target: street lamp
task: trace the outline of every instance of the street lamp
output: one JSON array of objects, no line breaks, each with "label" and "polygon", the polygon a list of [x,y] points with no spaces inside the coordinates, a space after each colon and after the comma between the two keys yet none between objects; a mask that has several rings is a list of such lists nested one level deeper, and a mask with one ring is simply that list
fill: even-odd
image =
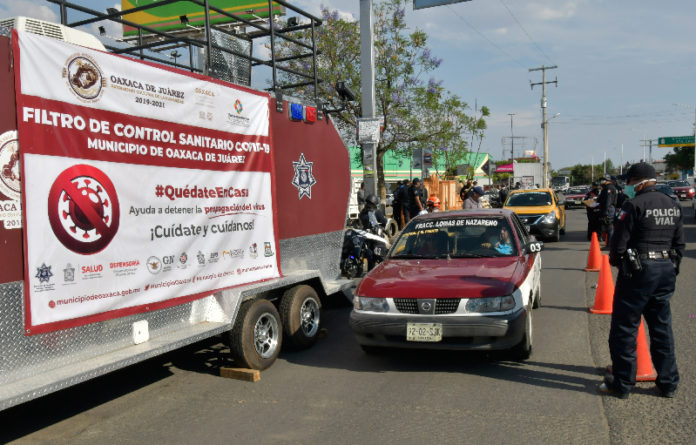
[{"label": "street lamp", "polygon": [[548,136],[548,125],[549,121],[559,116],[561,113],[557,113],[549,119],[547,119],[542,123],[542,127],[544,134],[544,162],[543,175],[544,173],[543,182],[543,187],[546,188],[549,186],[548,179],[550,162],[549,164]]}]

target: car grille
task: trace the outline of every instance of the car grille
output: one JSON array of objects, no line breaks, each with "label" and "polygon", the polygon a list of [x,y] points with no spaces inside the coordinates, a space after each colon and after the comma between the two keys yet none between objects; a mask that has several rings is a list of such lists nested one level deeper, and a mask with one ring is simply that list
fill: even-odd
[{"label": "car grille", "polygon": [[535,223],[542,215],[519,215],[520,220],[525,224],[530,225]]},{"label": "car grille", "polygon": [[[435,310],[435,314],[448,314],[456,312],[458,308],[461,298],[444,298],[442,299],[436,299]],[[399,312],[411,314],[419,314],[417,303],[418,299],[405,299],[395,298],[394,301],[396,307]]]}]

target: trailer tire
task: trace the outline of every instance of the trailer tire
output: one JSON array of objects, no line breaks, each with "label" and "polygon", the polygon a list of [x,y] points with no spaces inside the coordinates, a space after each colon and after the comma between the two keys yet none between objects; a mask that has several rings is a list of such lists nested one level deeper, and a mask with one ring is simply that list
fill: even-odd
[{"label": "trailer tire", "polygon": [[282,343],[282,327],[278,311],[270,301],[262,299],[243,302],[233,328],[230,332],[229,341],[231,354],[240,367],[246,367],[252,369],[263,370],[271,366],[276,359],[280,351]]},{"label": "trailer tire", "polygon": [[319,333],[321,318],[321,301],[313,287],[306,285],[299,285],[285,291],[280,302],[280,315],[283,327],[283,332],[287,345],[295,349],[305,349],[310,347],[317,341]]}]

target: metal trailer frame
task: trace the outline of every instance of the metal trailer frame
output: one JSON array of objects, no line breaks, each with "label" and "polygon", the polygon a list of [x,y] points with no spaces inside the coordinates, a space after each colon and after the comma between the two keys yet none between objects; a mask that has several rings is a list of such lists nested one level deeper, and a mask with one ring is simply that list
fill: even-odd
[{"label": "metal trailer frame", "polygon": [[[20,281],[0,284],[0,411],[8,408],[219,334],[232,330],[242,302],[252,299],[263,298],[273,301],[280,298],[285,290],[302,283],[311,285],[321,297],[347,290],[353,284],[351,280],[340,279],[340,257],[343,240],[343,230],[302,237],[280,240],[279,249],[282,277],[263,282],[226,289],[195,301],[168,308],[33,336],[24,336],[24,282]],[[60,5],[62,20],[66,22],[65,10],[70,7],[96,15],[94,21],[109,18],[121,23],[132,24],[120,18],[126,11],[106,15],[83,8],[63,0],[46,0]],[[168,40],[170,44],[177,41],[196,46],[217,47],[208,38],[201,40],[175,36],[141,27]],[[275,71],[279,69],[301,75],[276,64],[281,61],[272,57],[270,61],[251,58],[254,63],[273,66],[273,90],[277,92],[297,85],[278,86]],[[148,322],[150,340],[134,345],[135,323],[143,320]],[[293,29],[314,29],[321,21],[282,1],[275,1],[311,19],[311,24],[298,26]],[[118,52],[146,59],[140,50],[155,43],[136,45],[131,50]],[[208,5],[208,1],[176,0],[189,1],[234,18],[229,14]],[[274,39],[274,35],[288,37],[274,32],[272,27],[260,30]],[[317,86],[316,65],[314,63],[313,78],[308,83]],[[259,28],[256,24],[237,17],[240,22]],[[91,22],[84,20],[67,25],[75,26]],[[155,60],[169,65],[182,66],[165,60]],[[316,58],[316,46],[312,43],[312,58]],[[175,0],[161,0],[158,4],[171,3]],[[0,34],[10,37],[7,32],[2,28]],[[282,100],[279,96],[278,102],[282,107]]]}]

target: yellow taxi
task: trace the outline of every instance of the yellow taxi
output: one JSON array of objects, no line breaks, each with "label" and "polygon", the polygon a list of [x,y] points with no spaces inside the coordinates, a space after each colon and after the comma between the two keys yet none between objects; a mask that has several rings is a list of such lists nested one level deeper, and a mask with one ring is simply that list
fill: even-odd
[{"label": "yellow taxi", "polygon": [[529,232],[553,241],[559,241],[560,235],[565,233],[566,222],[565,199],[562,195],[549,188],[512,190],[502,208],[514,211],[524,224]]}]

